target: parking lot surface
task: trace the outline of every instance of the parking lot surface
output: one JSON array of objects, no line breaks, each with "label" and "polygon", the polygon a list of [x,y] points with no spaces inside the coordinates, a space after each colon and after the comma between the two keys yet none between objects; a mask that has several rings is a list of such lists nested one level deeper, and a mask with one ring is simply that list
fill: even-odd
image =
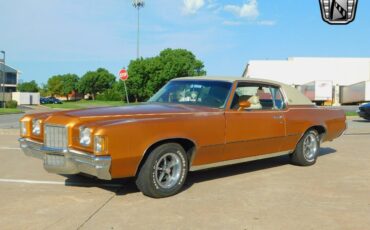
[{"label": "parking lot surface", "polygon": [[311,167],[300,167],[289,164],[289,157],[284,156],[199,172],[190,173],[184,191],[173,197],[162,199],[152,199],[144,196],[136,189],[133,179],[108,181],[101,181],[80,176],[66,176],[50,174],[43,170],[41,161],[24,156],[20,150],[17,141],[18,135],[15,129],[0,133],[0,229],[352,229],[369,229],[370,223],[370,123],[357,118],[353,118],[348,121],[349,127],[344,136],[334,141],[323,144],[317,164]]}]

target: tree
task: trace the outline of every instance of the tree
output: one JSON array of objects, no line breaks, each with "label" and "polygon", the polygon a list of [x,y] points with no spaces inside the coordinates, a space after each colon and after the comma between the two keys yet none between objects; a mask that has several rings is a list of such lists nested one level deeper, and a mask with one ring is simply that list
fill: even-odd
[{"label": "tree", "polygon": [[[47,88],[47,92],[51,94],[52,96],[57,95],[61,95],[65,96],[67,100],[69,100],[68,95],[73,91],[77,89],[79,78],[76,74],[72,74],[68,73],[69,74],[57,75],[50,77],[45,88]],[[45,92],[45,89],[42,91]]]},{"label": "tree", "polygon": [[107,89],[111,88],[113,85],[115,81],[115,76],[105,69],[101,68],[100,68],[95,71],[88,71],[80,80],[78,84],[78,88],[81,93],[87,94],[87,93],[91,94],[91,95],[94,101],[95,99],[97,94],[103,92]]},{"label": "tree", "polygon": [[61,75],[55,75],[48,79],[47,86],[47,88],[51,96],[59,95],[63,95],[63,76]]},{"label": "tree", "polygon": [[48,84],[42,84],[40,88],[40,92],[39,90],[41,96],[44,97],[46,97],[50,95],[47,85]]},{"label": "tree", "polygon": [[177,77],[194,76],[201,76],[206,74],[203,62],[197,59],[193,53],[184,49],[166,49],[160,52],[159,56],[143,59],[132,60],[129,65],[128,68],[129,79],[126,81],[130,97],[136,101],[142,101],[147,99],[151,96],[170,80]]},{"label": "tree", "polygon": [[107,89],[103,92],[98,95],[97,94],[96,100],[109,101],[122,101],[124,96],[124,92],[123,90],[118,83],[119,82],[115,82],[112,87],[112,88]]},{"label": "tree", "polygon": [[39,88],[37,83],[33,80],[29,82],[26,82],[18,84],[18,91],[23,92],[39,92]]},{"label": "tree", "polygon": [[64,74],[66,75],[62,75],[62,80],[63,84],[62,93],[66,98],[68,102],[69,98],[68,95],[72,92],[76,90],[78,90],[77,89],[79,78],[76,74]]}]

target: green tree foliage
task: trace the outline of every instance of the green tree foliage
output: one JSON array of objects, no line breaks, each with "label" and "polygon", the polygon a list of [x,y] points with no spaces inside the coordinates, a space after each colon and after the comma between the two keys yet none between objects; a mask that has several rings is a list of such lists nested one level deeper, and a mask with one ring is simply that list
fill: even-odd
[{"label": "green tree foliage", "polygon": [[121,101],[123,98],[123,93],[124,93],[117,82],[116,81],[113,85],[113,87],[105,90],[104,92],[98,95],[97,95],[96,99],[98,100],[107,101]]},{"label": "green tree foliage", "polygon": [[50,95],[47,85],[48,84],[42,84],[39,92],[40,92],[41,97],[46,97]]},{"label": "green tree foliage", "polygon": [[79,78],[76,74],[66,74],[62,76],[63,87],[62,90],[64,96],[69,100],[68,95],[69,94],[73,91],[77,90],[77,89]]},{"label": "green tree foliage", "polygon": [[89,93],[92,97],[94,101],[95,99],[97,94],[103,92],[108,89],[112,88],[113,85],[115,81],[115,76],[105,69],[101,68],[100,68],[95,71],[90,71],[85,74],[80,80],[78,84],[78,88],[79,92],[86,94]]},{"label": "green tree foliage", "polygon": [[59,95],[63,95],[63,76],[61,75],[55,75],[48,79],[47,86],[48,92],[49,92],[51,96]]},{"label": "green tree foliage", "polygon": [[[128,69],[129,79],[126,81],[130,98],[136,101],[142,101],[146,100],[151,96],[170,80],[177,77],[194,76],[201,76],[206,74],[203,62],[197,59],[193,53],[184,49],[164,49],[158,56],[149,58],[133,60],[129,63]],[[122,81],[120,87],[123,93]]]},{"label": "green tree foliage", "polygon": [[37,84],[33,79],[32,81],[28,82],[26,82],[18,84],[18,91],[23,92],[39,92],[39,88]]},{"label": "green tree foliage", "polygon": [[69,100],[68,96],[72,91],[77,89],[79,78],[76,74],[65,74],[63,75],[56,75],[49,78],[46,86],[41,90],[43,95],[44,94],[49,94],[53,96],[56,95],[64,96]]}]

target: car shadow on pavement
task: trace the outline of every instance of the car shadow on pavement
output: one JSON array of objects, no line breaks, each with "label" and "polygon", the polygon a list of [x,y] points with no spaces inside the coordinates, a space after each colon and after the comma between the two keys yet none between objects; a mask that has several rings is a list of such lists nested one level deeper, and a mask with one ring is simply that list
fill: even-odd
[{"label": "car shadow on pavement", "polygon": [[[239,175],[240,174],[245,174],[267,169],[286,165],[291,164],[290,158],[287,154],[283,156],[281,156],[259,160],[227,166],[216,168],[208,169],[200,171],[190,172],[185,183],[184,190],[188,189],[196,183],[200,183],[206,181]],[[336,150],[328,147],[320,148],[319,158],[320,157],[331,154],[336,152]]]},{"label": "car shadow on pavement", "polygon": [[[187,190],[195,184],[207,181],[244,174],[290,164],[290,159],[288,155],[282,156],[248,162],[227,166],[209,169],[193,172],[189,172],[184,186],[183,191]],[[135,178],[118,179],[114,179],[110,181],[101,180],[94,178],[81,175],[63,175],[66,177],[65,186],[82,187],[88,188],[89,187],[100,188],[117,194],[115,195],[124,195],[139,192],[135,184]],[[320,157],[328,155],[336,152],[336,150],[328,147],[320,148]]]},{"label": "car shadow on pavement", "polygon": [[88,188],[90,187],[99,188],[112,192],[116,193],[116,195],[123,195],[132,193],[139,192],[135,184],[135,182],[134,178],[117,179],[109,180],[111,181],[102,180],[95,178],[83,175],[62,175],[66,177],[65,184],[65,186],[80,187]]}]

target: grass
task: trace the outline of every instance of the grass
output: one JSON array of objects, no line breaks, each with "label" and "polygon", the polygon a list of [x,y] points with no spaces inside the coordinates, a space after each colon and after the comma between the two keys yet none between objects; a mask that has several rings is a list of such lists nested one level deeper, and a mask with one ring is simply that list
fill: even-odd
[{"label": "grass", "polygon": [[17,108],[0,108],[0,115],[9,114],[23,113],[23,111]]},{"label": "grass", "polygon": [[351,111],[347,111],[346,114],[346,116],[357,116],[359,115],[355,112]]},{"label": "grass", "polygon": [[62,103],[64,104],[43,104],[43,106],[44,106],[55,109],[79,109],[95,107],[99,107],[116,106],[121,106],[125,104],[124,102],[120,101],[102,101],[94,100],[96,101],[90,100],[82,100],[78,101],[67,101]]}]

